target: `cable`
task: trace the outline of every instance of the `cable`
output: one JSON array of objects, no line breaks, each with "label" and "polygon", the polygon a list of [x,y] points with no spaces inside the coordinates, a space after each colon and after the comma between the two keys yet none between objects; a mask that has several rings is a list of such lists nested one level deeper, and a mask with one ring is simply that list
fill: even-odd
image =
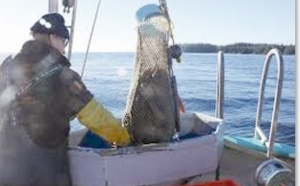
[{"label": "cable", "polygon": [[83,77],[83,75],[87,59],[88,55],[91,42],[92,38],[95,25],[97,18],[97,14],[98,16],[99,9],[101,2],[101,0],[99,0],[95,16],[92,29],[91,32],[88,45],[87,48],[87,49],[83,65],[81,73],[81,77]]}]

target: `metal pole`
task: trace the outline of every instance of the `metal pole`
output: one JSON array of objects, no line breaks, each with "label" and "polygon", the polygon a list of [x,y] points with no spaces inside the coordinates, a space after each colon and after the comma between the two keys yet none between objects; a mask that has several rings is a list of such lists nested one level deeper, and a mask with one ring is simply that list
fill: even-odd
[{"label": "metal pole", "polygon": [[49,0],[48,3],[48,9],[49,13],[54,13],[58,12],[58,0]]},{"label": "metal pole", "polygon": [[219,51],[218,54],[218,59],[217,76],[217,82],[216,99],[216,106],[215,115],[218,119],[219,118],[223,119],[223,113],[224,95],[224,56],[222,51]]},{"label": "metal pole", "polygon": [[69,47],[68,50],[68,60],[71,61],[72,52],[73,40],[74,36],[75,24],[76,17],[77,7],[77,1],[79,0],[75,0],[75,3],[73,9],[72,15],[72,19],[70,33]]},{"label": "metal pole", "polygon": [[[216,97],[216,102],[215,117],[222,119],[223,119],[223,115],[224,91],[224,55],[222,51],[220,51],[218,52],[217,67],[217,78]],[[219,161],[215,174],[215,180],[219,180],[220,176],[220,163]]]}]

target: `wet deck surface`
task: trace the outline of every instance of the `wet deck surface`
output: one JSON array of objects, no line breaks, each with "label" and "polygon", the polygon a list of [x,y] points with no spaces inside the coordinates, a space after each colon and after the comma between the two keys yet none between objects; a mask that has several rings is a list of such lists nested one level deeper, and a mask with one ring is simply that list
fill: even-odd
[{"label": "wet deck surface", "polygon": [[[264,154],[260,153],[255,153],[248,151],[244,149],[240,150],[233,150],[232,148],[224,147],[223,153],[221,158],[220,169],[220,179],[230,179],[235,181],[237,185],[246,186],[256,186],[257,184],[255,177],[255,173],[260,164],[267,159]],[[200,176],[192,180],[189,184],[206,182],[215,180],[215,172],[209,174]],[[295,161],[291,159],[282,160],[291,166],[293,172],[295,172]]]},{"label": "wet deck surface", "polygon": [[[249,154],[231,150],[227,148],[225,148],[222,155],[221,159],[220,170],[220,179],[230,179],[235,181],[238,185],[249,186],[255,186],[256,184],[255,177],[255,173],[256,169],[260,164],[263,160],[262,158],[254,157]],[[192,181],[194,182],[201,181],[201,182],[214,180],[215,176],[215,173],[212,173],[208,175],[204,175]]]}]

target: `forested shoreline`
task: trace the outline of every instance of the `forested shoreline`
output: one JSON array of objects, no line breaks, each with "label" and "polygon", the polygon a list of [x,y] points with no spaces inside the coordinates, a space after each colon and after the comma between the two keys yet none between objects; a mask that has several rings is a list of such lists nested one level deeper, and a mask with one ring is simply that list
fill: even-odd
[{"label": "forested shoreline", "polygon": [[205,43],[185,43],[183,44],[179,44],[183,52],[190,53],[215,53],[221,50],[225,53],[244,54],[266,54],[269,50],[273,48],[277,48],[285,55],[295,55],[295,45],[272,44],[263,44],[243,43],[238,43],[226,45],[222,46]]}]

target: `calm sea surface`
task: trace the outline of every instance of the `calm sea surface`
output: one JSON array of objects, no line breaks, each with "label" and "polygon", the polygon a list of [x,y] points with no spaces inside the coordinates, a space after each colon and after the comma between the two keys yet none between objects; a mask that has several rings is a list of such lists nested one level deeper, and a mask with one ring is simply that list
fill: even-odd
[{"label": "calm sea surface", "polygon": [[[225,54],[225,94],[224,113],[225,133],[249,137],[254,135],[254,128],[255,124],[260,80],[263,68],[265,55],[253,55]],[[131,82],[135,58],[135,53],[90,53],[84,71],[83,80],[90,91],[95,95],[96,99],[101,102],[117,116],[121,118],[125,108],[126,100]],[[215,112],[216,82],[217,58],[217,54],[191,54],[185,53],[182,57],[182,63],[176,63],[175,61],[173,66],[177,81],[178,90],[184,104],[187,112],[191,112],[195,111],[214,116]],[[291,56],[283,56],[284,60],[284,78],[276,138],[276,142],[283,142],[291,145],[295,145],[295,65],[295,55]],[[274,58],[269,70],[264,99],[261,125],[267,136],[269,131],[272,112],[273,102],[277,80],[277,64]],[[75,53],[72,57],[72,68],[81,74],[85,53]],[[81,127],[76,120],[72,122],[72,129],[76,130]],[[0,60],[4,60],[5,54],[0,54]]]}]

